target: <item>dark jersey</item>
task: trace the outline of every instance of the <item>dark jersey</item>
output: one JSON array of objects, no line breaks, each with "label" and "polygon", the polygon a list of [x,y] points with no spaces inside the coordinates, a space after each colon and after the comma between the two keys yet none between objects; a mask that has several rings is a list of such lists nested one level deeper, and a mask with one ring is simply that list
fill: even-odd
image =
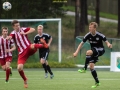
[{"label": "dark jersey", "polygon": [[[45,40],[47,44],[48,42],[51,37],[49,34],[43,33],[42,33],[41,37],[38,33],[34,38],[34,43],[40,44],[41,43],[40,40],[41,38]],[[39,51],[40,53],[45,51],[49,51],[49,48],[40,48]]]},{"label": "dark jersey", "polygon": [[103,43],[103,41],[107,41],[106,37],[104,37],[106,36],[101,33],[96,31],[96,34],[94,35],[93,36],[90,32],[85,35],[83,39],[83,42],[86,42],[88,40],[91,46],[91,48],[95,47],[100,48],[104,48]]}]

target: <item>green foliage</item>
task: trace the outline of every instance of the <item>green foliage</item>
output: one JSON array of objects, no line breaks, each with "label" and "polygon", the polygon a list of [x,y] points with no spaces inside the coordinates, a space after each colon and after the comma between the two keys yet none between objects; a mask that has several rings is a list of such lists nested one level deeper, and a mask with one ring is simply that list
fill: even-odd
[{"label": "green foliage", "polygon": [[[75,68],[75,66],[76,68],[75,63],[69,62],[61,62],[63,63],[55,62],[49,62],[50,67],[55,68]],[[38,62],[27,62],[24,66],[24,68],[42,68],[42,65]],[[12,62],[11,66],[14,68],[17,68],[17,63],[16,62]]]},{"label": "green foliage", "polygon": [[[63,4],[61,3],[53,3],[52,0],[28,0],[30,1],[24,0],[19,0],[21,1],[15,0],[9,0],[9,1],[12,5],[12,9],[10,11],[6,11],[2,9],[1,18],[4,19],[10,18],[13,19],[11,18],[15,19],[13,18],[21,19],[19,18],[25,19],[23,18],[28,19],[35,18],[33,19],[40,18],[38,19],[42,18],[51,17],[49,16],[55,17],[59,15],[61,16],[64,15],[63,9],[61,9],[61,8]],[[2,0],[2,3],[5,1],[7,0]]]},{"label": "green foliage", "polygon": [[[100,17],[102,17],[112,19],[118,20],[118,16],[114,14],[107,13],[103,12],[100,12]],[[75,7],[73,6],[64,6],[62,7],[64,10],[71,11],[75,12]],[[89,10],[88,8],[88,15],[91,15],[91,13],[94,17],[95,15],[95,11],[93,10]]]}]

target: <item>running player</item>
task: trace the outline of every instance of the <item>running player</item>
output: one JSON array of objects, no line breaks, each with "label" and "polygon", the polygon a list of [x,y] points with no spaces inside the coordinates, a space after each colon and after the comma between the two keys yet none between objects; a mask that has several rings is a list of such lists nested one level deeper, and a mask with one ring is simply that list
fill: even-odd
[{"label": "running player", "polygon": [[[45,71],[45,78],[49,77],[48,76],[48,71],[50,74],[50,78],[52,79],[54,76],[49,65],[48,66],[48,61],[47,61],[49,53],[49,48],[40,48],[39,51],[39,55],[40,61]],[[49,34],[45,33],[43,33],[43,26],[41,25],[40,24],[37,28],[38,33],[34,38],[34,43],[38,44],[36,43],[43,43],[39,41],[41,40],[40,39],[44,40],[47,44],[49,47],[52,41],[52,38]]]},{"label": "running player", "polygon": [[8,28],[6,27],[2,27],[2,36],[0,38],[0,65],[1,65],[3,70],[6,71],[6,78],[5,83],[9,83],[9,75],[12,75],[12,70],[11,72],[12,68],[11,66],[10,68],[10,65],[12,61],[12,50],[13,52],[16,48],[14,43],[13,40],[7,40],[8,32]]}]

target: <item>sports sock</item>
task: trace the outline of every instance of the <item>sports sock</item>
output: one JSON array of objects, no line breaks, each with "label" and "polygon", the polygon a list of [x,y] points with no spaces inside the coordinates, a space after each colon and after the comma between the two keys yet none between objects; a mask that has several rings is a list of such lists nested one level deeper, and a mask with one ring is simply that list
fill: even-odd
[{"label": "sports sock", "polygon": [[86,71],[87,69],[87,67],[91,58],[91,56],[86,55],[85,66],[84,67]]},{"label": "sports sock", "polygon": [[27,79],[25,75],[23,70],[19,71],[18,71],[20,75],[23,79],[25,81]]},{"label": "sports sock", "polygon": [[45,63],[43,64],[42,65],[45,71],[46,74],[47,72],[47,67]]},{"label": "sports sock", "polygon": [[91,73],[96,82],[99,83],[98,76],[97,78],[97,73],[95,69],[91,69]]},{"label": "sports sock", "polygon": [[41,44],[34,44],[34,47],[37,48],[43,48],[43,45]]},{"label": "sports sock", "polygon": [[10,70],[8,67],[6,70],[6,81],[8,81],[9,80]]},{"label": "sports sock", "polygon": [[47,65],[47,69],[50,74],[53,75],[53,74],[49,65]]}]

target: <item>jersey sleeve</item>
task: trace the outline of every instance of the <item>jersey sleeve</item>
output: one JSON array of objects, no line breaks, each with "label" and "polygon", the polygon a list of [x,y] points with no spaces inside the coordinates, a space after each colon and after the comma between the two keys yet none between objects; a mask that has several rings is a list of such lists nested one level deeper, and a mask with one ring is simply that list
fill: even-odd
[{"label": "jersey sleeve", "polygon": [[15,36],[14,31],[12,31],[9,36],[11,36],[14,40]]},{"label": "jersey sleeve", "polygon": [[37,37],[35,35],[34,39],[34,43],[37,43]]},{"label": "jersey sleeve", "polygon": [[13,46],[15,45],[14,40],[12,38],[10,41],[10,45]]},{"label": "jersey sleeve", "polygon": [[24,26],[22,29],[25,33],[26,32],[30,30],[30,27],[25,28]]},{"label": "jersey sleeve", "polygon": [[53,38],[52,37],[52,36],[48,34],[47,35],[47,39]]},{"label": "jersey sleeve", "polygon": [[107,41],[106,37],[104,35],[103,40],[104,42]]},{"label": "jersey sleeve", "polygon": [[89,36],[88,32],[84,37],[82,42],[84,42],[84,43],[88,40]]}]

